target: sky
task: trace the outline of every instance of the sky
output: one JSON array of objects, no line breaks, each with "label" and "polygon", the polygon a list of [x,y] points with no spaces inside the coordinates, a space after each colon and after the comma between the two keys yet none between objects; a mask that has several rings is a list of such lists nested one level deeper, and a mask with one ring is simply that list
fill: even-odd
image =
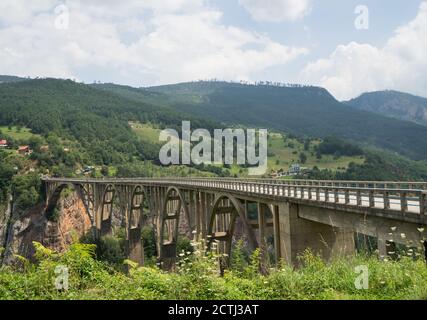
[{"label": "sky", "polygon": [[51,77],[73,79],[87,83],[96,81],[111,82],[139,87],[190,81],[213,79],[232,81],[268,81],[325,86],[338,100],[347,100],[369,91],[393,89],[427,97],[427,0],[173,0],[33,0],[0,0],[0,74],[36,77]]}]

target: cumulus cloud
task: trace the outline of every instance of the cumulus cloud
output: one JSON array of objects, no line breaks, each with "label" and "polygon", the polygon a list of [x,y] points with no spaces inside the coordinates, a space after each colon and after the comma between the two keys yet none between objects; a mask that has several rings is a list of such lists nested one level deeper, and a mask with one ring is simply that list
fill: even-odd
[{"label": "cumulus cloud", "polygon": [[[90,2],[79,0],[67,1],[43,0],[27,5],[27,1],[15,0],[2,0],[0,9],[0,74],[12,74],[24,76],[46,76],[68,78],[83,78],[89,74],[100,75],[113,75],[122,82],[135,85],[155,84],[209,78],[218,78],[230,80],[251,79],[251,75],[270,67],[283,65],[308,51],[304,48],[290,47],[276,42],[265,36],[222,23],[222,12],[209,6],[202,0],[173,0],[157,1],[153,0],[141,1],[131,0],[124,6],[117,1],[109,0],[95,0]],[[65,29],[55,28],[55,20],[59,17],[54,8],[63,3],[69,10],[69,26]]]},{"label": "cumulus cloud", "polygon": [[325,87],[336,97],[342,100],[351,98],[367,91],[394,89],[405,91],[420,95],[427,96],[427,59],[425,54],[427,50],[427,2],[423,2],[420,6],[417,16],[408,24],[397,29],[394,34],[387,42],[385,46],[380,48],[372,45],[353,42],[346,45],[339,45],[329,57],[308,64],[301,73],[301,79]]},{"label": "cumulus cloud", "polygon": [[293,21],[299,19],[308,14],[311,8],[311,0],[239,0],[239,4],[243,6],[250,14],[256,21],[276,22],[289,21]]}]

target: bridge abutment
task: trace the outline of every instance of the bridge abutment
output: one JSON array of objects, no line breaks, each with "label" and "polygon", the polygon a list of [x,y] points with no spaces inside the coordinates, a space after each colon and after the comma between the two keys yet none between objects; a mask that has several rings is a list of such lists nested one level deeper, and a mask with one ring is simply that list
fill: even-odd
[{"label": "bridge abutment", "polygon": [[281,256],[284,261],[292,265],[298,266],[302,264],[298,257],[299,255],[303,254],[305,250],[310,249],[313,253],[318,254],[327,261],[336,256],[351,254],[355,252],[354,234],[352,231],[335,227],[328,225],[303,219],[298,216],[299,204],[290,202],[285,202],[279,205],[279,218],[280,240]]}]

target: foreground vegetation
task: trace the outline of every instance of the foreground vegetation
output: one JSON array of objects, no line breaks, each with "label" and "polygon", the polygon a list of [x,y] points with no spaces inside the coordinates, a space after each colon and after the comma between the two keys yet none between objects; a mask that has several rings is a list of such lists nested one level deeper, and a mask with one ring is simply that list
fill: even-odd
[{"label": "foreground vegetation", "polygon": [[[297,270],[285,265],[276,270],[272,269],[267,277],[258,273],[259,254],[256,250],[248,263],[244,262],[238,252],[233,255],[234,268],[220,277],[217,267],[217,257],[205,254],[198,245],[191,251],[180,253],[180,262],[175,272],[165,273],[155,266],[147,267],[139,267],[130,261],[125,261],[129,273],[119,271],[111,265],[96,259],[96,246],[92,244],[73,244],[66,253],[57,254],[35,242],[37,261],[33,264],[21,257],[19,266],[11,267],[1,267],[0,272],[0,299],[427,299],[427,268],[423,261],[405,257],[397,261],[380,261],[375,257],[360,255],[338,259],[327,265],[321,259],[308,252],[301,258],[304,266]],[[355,271],[355,266],[365,265],[369,272],[369,289],[356,289],[355,280],[358,275]],[[68,290],[55,288],[55,278],[59,276],[57,266],[67,266],[69,275]]]}]

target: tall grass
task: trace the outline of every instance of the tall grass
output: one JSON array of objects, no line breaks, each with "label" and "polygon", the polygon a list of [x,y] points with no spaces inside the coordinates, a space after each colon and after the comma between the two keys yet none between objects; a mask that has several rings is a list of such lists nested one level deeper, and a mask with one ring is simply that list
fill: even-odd
[{"label": "tall grass", "polygon": [[[259,260],[259,252],[255,251],[249,260],[241,258],[241,264],[227,271],[220,277],[218,265],[219,256],[214,254],[206,254],[203,243],[192,243],[194,250],[182,251],[179,255],[179,260],[175,272],[165,272],[155,267],[140,267],[127,260],[129,273],[125,274],[103,262],[96,260],[96,245],[74,243],[66,253],[58,254],[35,242],[37,263],[22,262],[12,267],[1,267],[0,272],[0,299],[427,299],[427,267],[421,259],[403,257],[398,261],[380,261],[376,257],[364,255],[355,255],[349,258],[340,258],[327,264],[309,251],[301,256],[303,267],[296,269],[286,265],[270,270],[269,274],[264,276],[258,272]],[[59,290],[55,288],[56,268],[59,264],[69,269],[69,290]],[[355,267],[361,265],[367,266],[369,273],[369,289],[356,289],[355,280],[358,275],[355,271]]]}]

